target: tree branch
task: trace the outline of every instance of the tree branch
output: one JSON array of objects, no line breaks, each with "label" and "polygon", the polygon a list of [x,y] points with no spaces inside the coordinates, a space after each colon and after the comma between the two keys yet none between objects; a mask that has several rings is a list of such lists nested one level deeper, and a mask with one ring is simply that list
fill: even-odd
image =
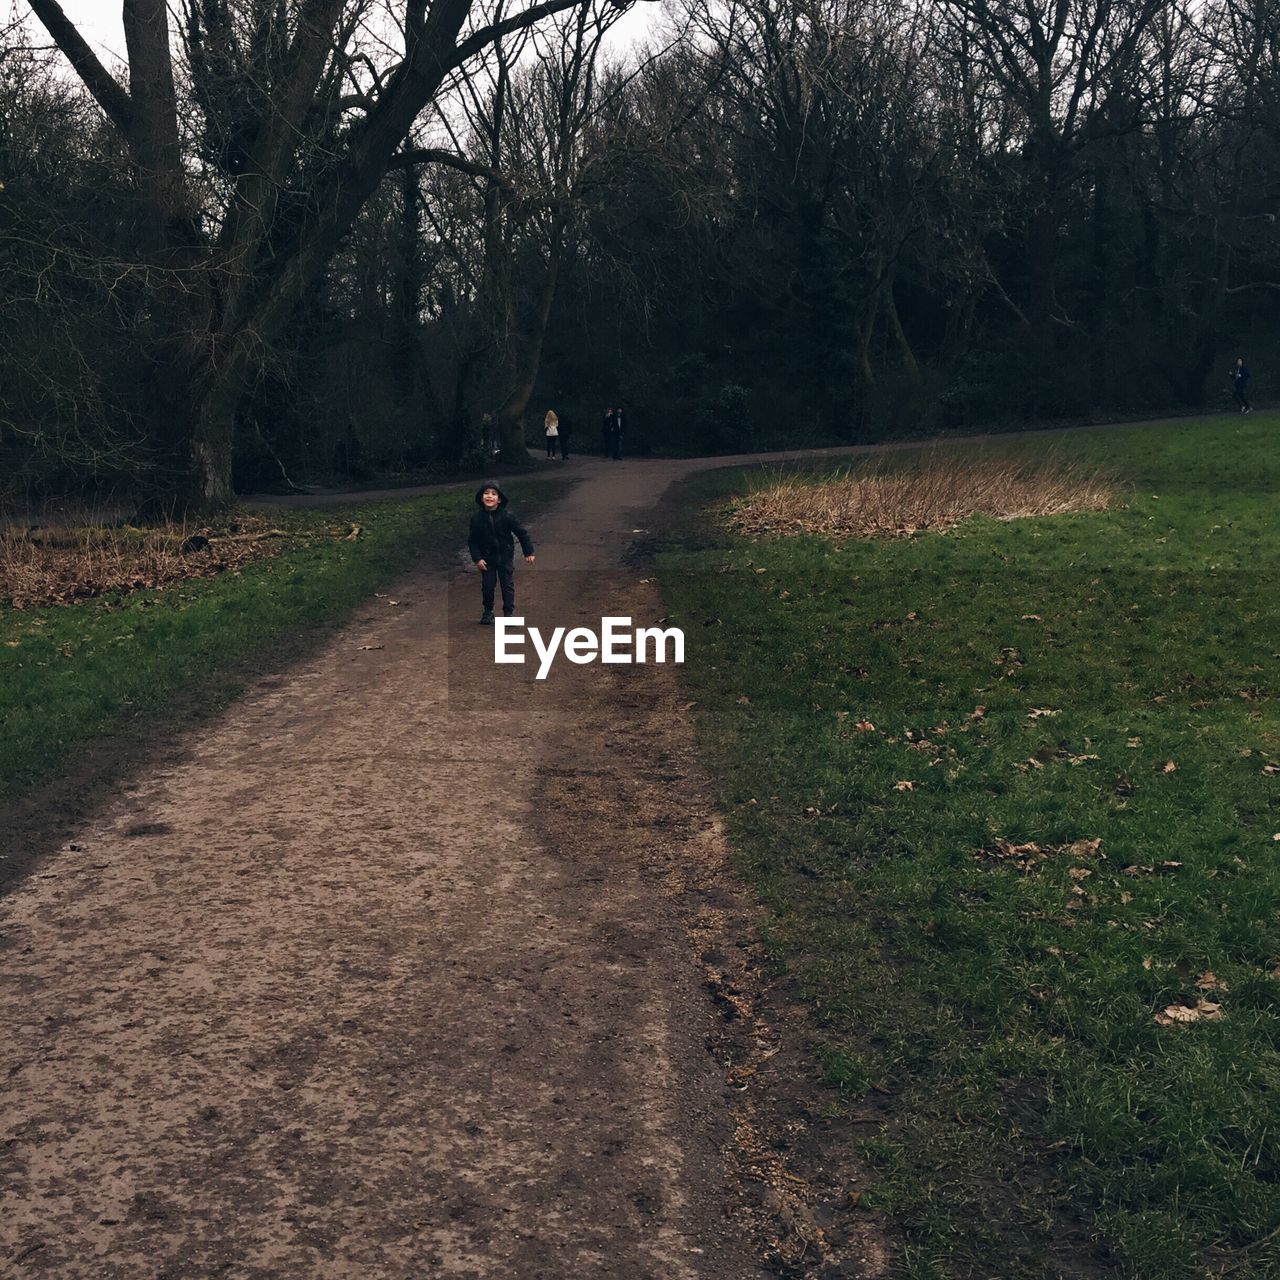
[{"label": "tree branch", "polygon": [[583,0],[542,0],[544,1],[501,21],[479,29],[457,46],[446,63],[447,70],[459,67],[481,52],[488,45],[508,34],[529,27],[541,19],[580,5]]},{"label": "tree branch", "polygon": [[73,23],[68,19],[57,0],[30,0],[31,8],[108,117],[126,138],[131,141],[135,115],[131,96],[106,70]]},{"label": "tree branch", "polygon": [[459,154],[444,149],[426,148],[415,148],[402,151],[393,157],[388,165],[389,169],[403,168],[418,164],[441,164],[475,177],[481,177],[505,190],[516,193],[515,185],[509,177],[496,169],[470,160]]}]

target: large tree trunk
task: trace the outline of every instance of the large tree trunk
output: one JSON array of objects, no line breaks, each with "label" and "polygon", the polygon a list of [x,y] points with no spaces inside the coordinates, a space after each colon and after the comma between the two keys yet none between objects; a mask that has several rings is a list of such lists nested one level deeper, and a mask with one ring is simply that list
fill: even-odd
[{"label": "large tree trunk", "polygon": [[218,512],[226,509],[234,502],[233,475],[233,443],[237,411],[245,390],[245,378],[237,368],[217,372],[204,383],[193,405],[190,444],[192,467],[186,502],[187,508]]},{"label": "large tree trunk", "polygon": [[562,253],[563,223],[558,217],[553,227],[545,276],[532,319],[523,361],[514,378],[512,389],[497,414],[497,423],[500,433],[502,462],[520,463],[527,460],[528,452],[523,430],[523,416],[527,409],[537,382],[546,335],[557,289]]},{"label": "large tree trunk", "polygon": [[884,309],[890,332],[898,349],[903,368],[913,380],[918,379],[920,371],[918,360],[902,325],[895,297],[896,266],[890,268],[884,289]]},{"label": "large tree trunk", "polygon": [[1052,320],[1056,310],[1056,284],[1058,249],[1058,202],[1053,179],[1046,179],[1030,219],[1026,247],[1029,282],[1028,314],[1035,336],[1042,345],[1047,343]]}]

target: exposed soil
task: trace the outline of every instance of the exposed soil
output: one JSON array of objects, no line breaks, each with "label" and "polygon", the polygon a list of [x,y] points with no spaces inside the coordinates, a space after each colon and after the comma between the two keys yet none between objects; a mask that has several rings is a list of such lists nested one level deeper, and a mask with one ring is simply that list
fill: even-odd
[{"label": "exposed soil", "polygon": [[[887,1253],[877,1224],[855,1206],[860,1174],[814,1083],[804,1013],[762,975],[752,908],[732,881],[674,669],[558,664],[542,683],[531,666],[495,666],[473,574],[422,569],[291,670],[262,680],[167,767],[153,769],[84,816],[59,853],[39,861],[0,905],[0,1270],[4,1275],[111,1278],[471,1277],[744,1280],[757,1276],[877,1276]],[[627,556],[667,486],[699,463],[573,461],[584,481],[533,526],[539,563],[516,569],[521,609],[533,626],[592,625],[607,613],[653,622],[662,607]]]}]

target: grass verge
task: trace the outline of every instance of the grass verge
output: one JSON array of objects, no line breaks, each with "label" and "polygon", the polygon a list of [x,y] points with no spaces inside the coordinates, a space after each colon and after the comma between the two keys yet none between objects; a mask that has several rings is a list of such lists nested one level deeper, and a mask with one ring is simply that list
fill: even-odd
[{"label": "grass verge", "polygon": [[[463,541],[472,495],[463,490],[407,500],[309,510],[281,511],[270,523],[287,535],[287,544],[268,559],[242,565],[212,578],[174,581],[161,588],[106,595],[77,604],[44,608],[0,609],[0,803],[13,802],[69,766],[96,741],[137,740],[173,724],[175,714],[187,722],[226,704],[261,667],[281,665],[314,629],[339,622],[364,599],[426,554],[443,555]],[[355,525],[361,528],[357,539],[320,535]],[[539,502],[550,496],[545,484],[535,491]],[[514,496],[523,497],[519,483],[510,486]]]},{"label": "grass verge", "polygon": [[[742,867],[769,909],[769,945],[812,1004],[828,1038],[820,1069],[844,1106],[878,1118],[864,1147],[879,1176],[861,1204],[893,1212],[908,1243],[898,1269],[909,1277],[1262,1277],[1280,1274],[1280,732],[1276,695],[1280,623],[1277,425],[1261,415],[1084,434],[1054,443],[1062,457],[1130,479],[1133,488],[1112,510],[1008,522],[975,517],[946,532],[896,540],[833,542],[813,535],[748,541],[702,524],[658,557],[671,620],[685,627],[698,726]],[[733,472],[698,478],[690,492],[710,507],[775,477]],[[1001,444],[1034,457],[1044,443]]]}]

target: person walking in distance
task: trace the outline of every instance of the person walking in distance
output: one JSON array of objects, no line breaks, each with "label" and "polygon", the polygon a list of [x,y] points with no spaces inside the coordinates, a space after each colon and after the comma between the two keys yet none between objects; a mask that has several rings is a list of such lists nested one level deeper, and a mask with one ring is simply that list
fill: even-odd
[{"label": "person walking in distance", "polygon": [[602,420],[602,451],[605,457],[611,456],[614,413],[613,408],[606,408]]},{"label": "person walking in distance", "polygon": [[1250,379],[1250,372],[1242,356],[1238,356],[1231,373],[1235,398],[1239,406],[1240,412],[1247,413],[1252,412],[1248,397],[1248,386]]},{"label": "person walking in distance", "polygon": [[621,460],[623,452],[624,420],[624,411],[620,408],[614,408],[613,413],[613,423],[611,435],[611,455],[614,460]]},{"label": "person walking in distance", "polygon": [[561,414],[559,422],[559,441],[561,461],[567,460],[569,455],[569,446],[572,429],[571,420],[569,414]]},{"label": "person walking in distance", "polygon": [[518,539],[527,562],[534,563],[534,547],[528,532],[515,515],[507,509],[507,497],[496,483],[488,482],[477,491],[475,501],[479,509],[470,520],[468,548],[473,561],[481,572],[482,606],[481,624],[492,626],[495,586],[501,585],[504,612],[507,617],[514,616],[515,598],[513,569],[514,563],[513,540]]},{"label": "person walking in distance", "polygon": [[558,417],[554,410],[547,410],[544,421],[544,428],[546,443],[546,458],[554,459],[558,447],[559,421]]}]

